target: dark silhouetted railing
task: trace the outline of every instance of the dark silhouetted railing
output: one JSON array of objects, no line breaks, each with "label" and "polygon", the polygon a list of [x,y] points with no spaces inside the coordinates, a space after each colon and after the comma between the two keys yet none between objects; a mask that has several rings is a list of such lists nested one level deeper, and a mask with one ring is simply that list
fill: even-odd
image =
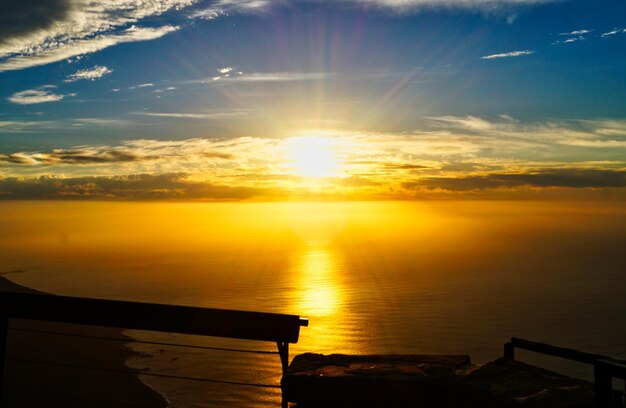
[{"label": "dark silhouetted railing", "polygon": [[582,352],[574,349],[561,347],[514,337],[508,342],[504,344],[504,357],[510,359],[515,359],[515,348],[522,349],[565,359],[583,363],[589,364],[594,366],[594,376],[595,406],[598,408],[624,406],[624,394],[619,394],[613,391],[613,378],[617,378],[625,380],[625,392],[626,390],[626,360],[616,359],[598,354]]},{"label": "dark silhouetted railing", "polygon": [[[288,368],[289,344],[298,342],[300,326],[308,326],[308,320],[295,315],[228,310],[206,308],[84,298],[61,296],[7,292],[0,292],[0,365],[0,384],[2,384],[4,361],[9,360],[27,364],[52,365],[72,368],[111,372],[122,374],[142,375],[186,380],[261,387],[280,388],[280,385],[247,383],[222,379],[212,379],[91,367],[74,364],[66,364],[5,357],[9,318],[14,318],[120,328],[239,339],[274,342],[278,348],[278,352],[233,349],[159,342],[153,342],[38,330],[22,328],[11,328],[11,330],[114,341],[133,342],[178,347],[199,348],[213,350],[275,354],[279,354],[283,372]],[[112,403],[120,406],[125,403]],[[286,406],[284,399],[281,405]]]}]

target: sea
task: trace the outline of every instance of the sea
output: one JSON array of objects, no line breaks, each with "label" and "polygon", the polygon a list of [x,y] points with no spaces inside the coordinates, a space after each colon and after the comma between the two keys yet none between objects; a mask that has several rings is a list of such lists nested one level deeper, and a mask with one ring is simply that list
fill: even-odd
[{"label": "sea", "polygon": [[[17,283],[54,294],[294,314],[309,318],[309,327],[302,327],[299,342],[291,346],[291,357],[305,352],[367,354],[469,354],[474,363],[482,364],[501,356],[503,344],[513,336],[626,359],[626,202],[503,201],[446,201],[162,203],[158,202],[0,201],[0,274]],[[128,345],[142,354],[126,363],[145,372],[264,385],[279,385],[281,372],[278,355],[241,353],[136,343]],[[272,388],[142,376],[143,381],[168,399],[172,407],[280,406],[280,389]],[[272,343],[129,331],[132,338],[148,341],[251,350],[276,351]],[[592,379],[590,367],[528,352],[518,352],[518,359],[581,378]]]}]

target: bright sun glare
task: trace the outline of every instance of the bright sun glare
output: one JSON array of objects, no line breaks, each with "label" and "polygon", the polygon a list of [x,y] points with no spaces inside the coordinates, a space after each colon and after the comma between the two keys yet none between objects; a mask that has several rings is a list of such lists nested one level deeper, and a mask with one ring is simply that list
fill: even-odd
[{"label": "bright sun glare", "polygon": [[340,173],[340,164],[337,155],[337,149],[336,142],[333,138],[318,136],[304,136],[290,138],[285,141],[285,160],[289,172],[299,176],[316,178],[338,176]]}]

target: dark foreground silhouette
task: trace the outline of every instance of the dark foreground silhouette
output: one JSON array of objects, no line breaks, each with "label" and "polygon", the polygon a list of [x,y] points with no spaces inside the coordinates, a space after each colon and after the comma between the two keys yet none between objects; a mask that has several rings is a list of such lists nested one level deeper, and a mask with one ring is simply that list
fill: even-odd
[{"label": "dark foreground silhouette", "polygon": [[[11,319],[9,327],[2,396],[2,407],[38,407],[63,407],[72,408],[124,406],[167,407],[167,401],[158,393],[147,386],[135,375],[117,375],[112,373],[89,371],[76,368],[59,366],[50,366],[25,362],[27,360],[106,368],[139,372],[124,365],[127,359],[139,356],[119,342],[107,342],[95,339],[76,338],[31,332],[34,331],[52,331],[102,337],[128,338],[119,329]],[[0,290],[33,293],[41,292],[18,285],[0,276]]]}]

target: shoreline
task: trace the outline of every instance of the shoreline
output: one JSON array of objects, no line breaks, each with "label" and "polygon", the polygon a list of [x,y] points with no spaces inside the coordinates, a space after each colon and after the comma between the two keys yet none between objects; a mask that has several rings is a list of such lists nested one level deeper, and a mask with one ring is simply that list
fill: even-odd
[{"label": "shoreline", "polygon": [[[131,337],[124,334],[122,329],[13,319],[9,322],[9,331],[6,354],[7,358],[17,358],[25,360],[49,362],[127,371],[132,374],[122,374],[71,367],[63,367],[26,362],[6,361],[4,369],[4,379],[2,401],[3,406],[26,407],[107,407],[121,405],[165,408],[169,405],[165,397],[150,387],[139,378],[140,371],[125,364],[130,358],[142,356],[122,342],[90,339],[20,331],[18,329],[58,332],[105,337],[112,337],[132,341]],[[33,289],[16,284],[4,277],[0,276],[0,291],[44,293]]]}]

